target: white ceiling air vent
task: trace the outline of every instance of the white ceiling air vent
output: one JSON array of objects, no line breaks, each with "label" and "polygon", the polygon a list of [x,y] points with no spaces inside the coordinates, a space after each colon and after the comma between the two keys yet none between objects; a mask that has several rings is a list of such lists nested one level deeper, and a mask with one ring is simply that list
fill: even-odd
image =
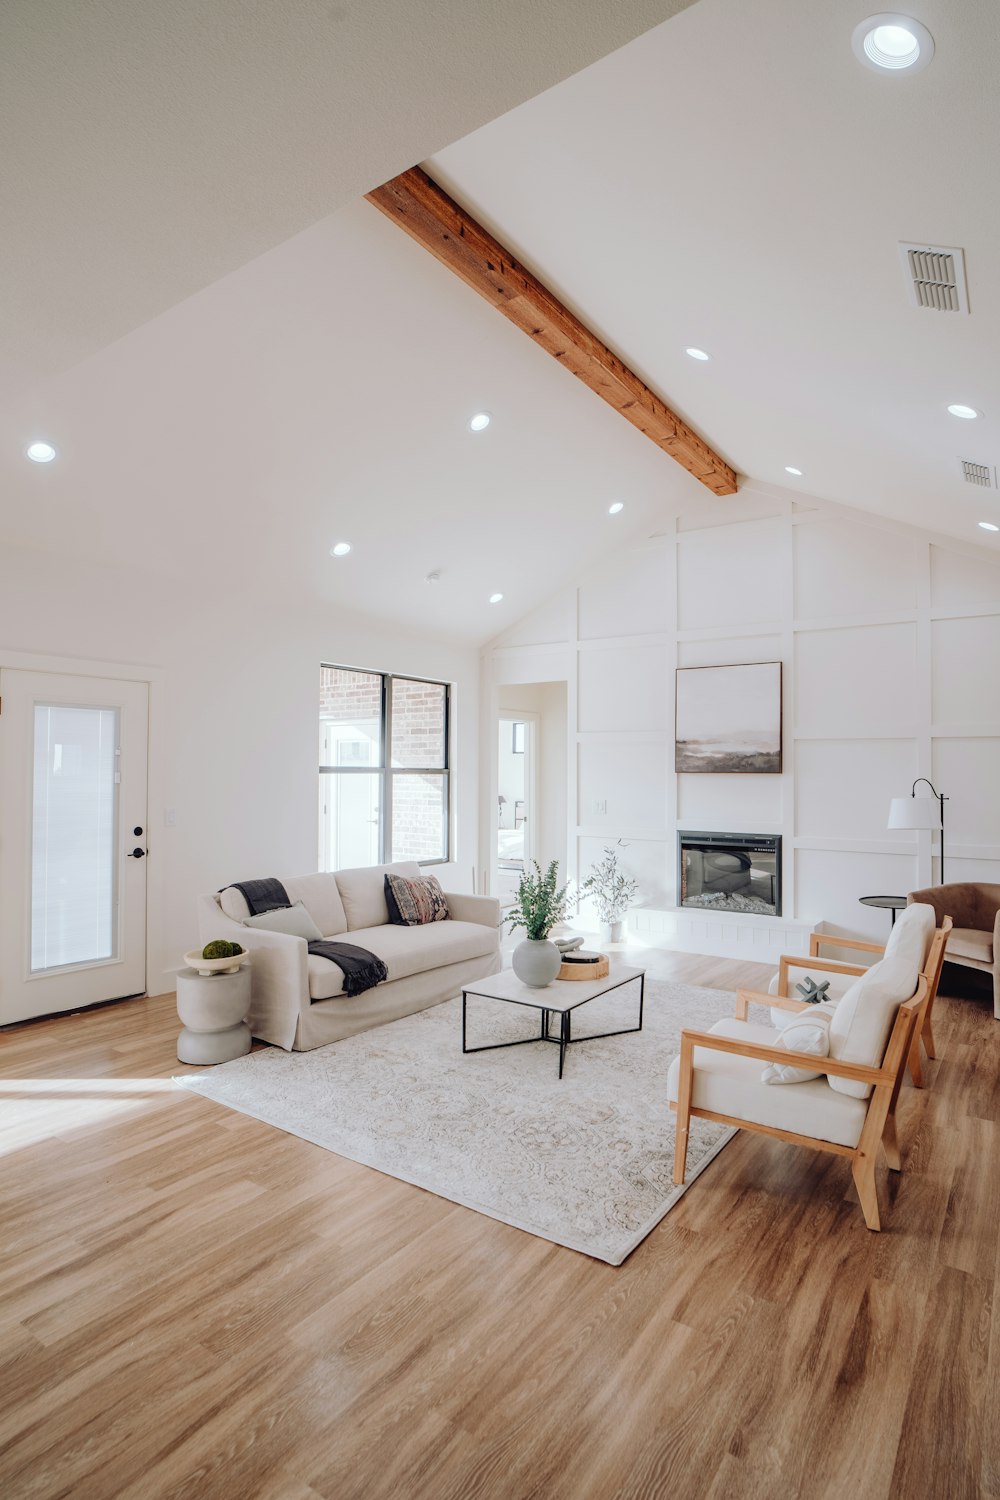
[{"label": "white ceiling air vent", "polygon": [[909,300],[912,306],[967,314],[969,310],[964,255],[962,248],[900,242],[900,248]]},{"label": "white ceiling air vent", "polygon": [[960,459],[963,477],[966,482],[980,487],[997,488],[997,467]]}]

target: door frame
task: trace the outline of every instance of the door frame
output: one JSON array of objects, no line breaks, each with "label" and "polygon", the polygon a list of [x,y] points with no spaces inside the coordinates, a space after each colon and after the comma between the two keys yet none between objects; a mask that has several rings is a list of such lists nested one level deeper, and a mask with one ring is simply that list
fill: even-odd
[{"label": "door frame", "polygon": [[147,784],[146,830],[155,840],[146,839],[147,847],[153,848],[153,860],[146,867],[146,894],[145,993],[160,993],[159,984],[151,989],[150,959],[153,952],[160,956],[163,951],[163,897],[165,882],[160,835],[163,813],[154,829],[151,814],[153,807],[164,808],[165,781],[161,750],[164,715],[165,669],[151,665],[12,650],[0,646],[0,668],[86,677],[99,677],[146,683],[148,691]]}]

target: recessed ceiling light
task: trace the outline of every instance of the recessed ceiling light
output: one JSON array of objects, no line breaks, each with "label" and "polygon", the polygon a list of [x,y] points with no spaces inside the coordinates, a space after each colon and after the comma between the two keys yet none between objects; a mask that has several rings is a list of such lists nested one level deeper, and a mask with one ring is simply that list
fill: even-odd
[{"label": "recessed ceiling light", "polygon": [[951,404],[947,407],[949,413],[958,418],[969,420],[977,418],[980,414],[977,410],[964,404],[957,403]]},{"label": "recessed ceiling light", "polygon": [[37,463],[48,463],[56,458],[56,448],[46,441],[34,441],[27,447],[26,452],[29,459]]},{"label": "recessed ceiling light", "polygon": [[501,602],[504,596],[499,592],[495,592],[489,596],[489,604],[495,604]]},{"label": "recessed ceiling light", "polygon": [[480,432],[486,429],[490,425],[491,419],[491,415],[486,412],[480,412],[473,415],[468,423],[469,429],[473,432]]},{"label": "recessed ceiling light", "polygon": [[982,521],[977,524],[983,529],[992,532],[996,532],[1000,531],[1000,526],[988,521]]},{"label": "recessed ceiling light", "polygon": [[616,501],[609,506],[609,515],[618,515],[624,508],[624,502]]},{"label": "recessed ceiling light", "polygon": [[791,475],[798,477],[802,477],[803,471],[797,467],[785,465],[785,471]]},{"label": "recessed ceiling light", "polygon": [[852,46],[855,54],[864,65],[878,72],[916,72],[927,66],[934,55],[934,42],[929,30],[919,22],[899,13],[882,13],[869,18],[858,25],[852,35]]},{"label": "recessed ceiling light", "polygon": [[351,550],[351,544],[342,541],[334,545],[330,550],[330,555],[336,557],[342,557],[347,555]]},{"label": "recessed ceiling light", "polygon": [[700,361],[707,361],[711,358],[708,353],[697,347],[689,347],[684,351],[690,358]]}]

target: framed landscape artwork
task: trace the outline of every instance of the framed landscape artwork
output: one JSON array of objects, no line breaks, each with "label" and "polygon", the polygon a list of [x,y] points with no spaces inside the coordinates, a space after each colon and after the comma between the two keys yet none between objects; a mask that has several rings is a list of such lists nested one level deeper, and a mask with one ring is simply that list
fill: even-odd
[{"label": "framed landscape artwork", "polygon": [[782,662],[759,663],[676,669],[675,768],[677,772],[710,773],[779,774],[782,768]]}]

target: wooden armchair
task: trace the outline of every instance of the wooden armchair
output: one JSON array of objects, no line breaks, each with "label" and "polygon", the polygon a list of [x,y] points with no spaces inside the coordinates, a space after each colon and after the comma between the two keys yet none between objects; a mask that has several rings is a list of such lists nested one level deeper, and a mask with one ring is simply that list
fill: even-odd
[{"label": "wooden armchair", "polygon": [[[796,1000],[790,992],[796,972],[835,976],[843,981],[833,989],[832,1000],[840,999],[853,980],[866,972],[869,965],[893,951],[893,943],[883,946],[866,941],[813,932],[810,936],[808,960],[799,955],[782,955],[779,960],[779,970],[767,995],[740,992],[737,998],[736,1018],[747,1021],[749,1004],[753,1002],[769,1006],[774,1010],[801,1012],[810,1010],[810,1003]],[[927,981],[928,991],[920,1025],[915,1033],[908,1061],[909,1069],[914,1086],[923,1087],[921,1041],[929,1059],[936,1057],[932,1026],[932,1012],[946,954],[946,945],[953,926],[951,916],[942,916],[938,927],[933,930],[925,952],[921,972]],[[833,947],[869,953],[873,956],[868,965],[857,965],[820,957],[823,947]]]},{"label": "wooden armchair", "polygon": [[[754,1026],[739,1020],[718,1022],[710,1032],[683,1031],[680,1056],[673,1061],[668,1081],[669,1106],[677,1112],[674,1183],[684,1182],[691,1116],[703,1118],[849,1158],[866,1223],[870,1230],[881,1229],[875,1171],[877,1154],[881,1144],[891,1170],[900,1170],[901,1162],[895,1123],[895,1109],[906,1066],[928,997],[928,981],[921,973],[913,996],[901,1001],[892,995],[891,977],[904,972],[898,963],[887,981],[873,979],[877,969],[866,970],[862,983],[873,991],[871,1008],[865,1013],[889,1037],[878,1062],[870,1064],[790,1051],[763,1039],[780,1035],[771,1028]],[[811,1081],[774,1086],[761,1080],[761,1068],[768,1062],[797,1066],[822,1076]],[[748,1000],[772,999],[743,991]]]}]

